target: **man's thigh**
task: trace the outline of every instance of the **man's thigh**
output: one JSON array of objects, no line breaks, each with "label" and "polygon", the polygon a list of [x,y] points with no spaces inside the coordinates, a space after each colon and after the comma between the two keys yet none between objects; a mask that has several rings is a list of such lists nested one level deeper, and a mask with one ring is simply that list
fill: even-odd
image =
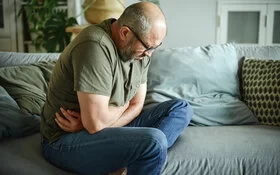
[{"label": "man's thigh", "polygon": [[[64,169],[76,172],[90,172],[94,174],[94,172],[111,172],[135,162],[148,147],[151,146],[151,141],[155,138],[163,138],[161,131],[153,128],[123,127],[116,128],[106,128],[101,131],[94,134],[90,134],[84,130],[80,132],[67,134],[61,137],[58,141],[51,143],[43,144],[44,156],[48,160],[53,164]],[[166,140],[162,141],[166,143]]]}]

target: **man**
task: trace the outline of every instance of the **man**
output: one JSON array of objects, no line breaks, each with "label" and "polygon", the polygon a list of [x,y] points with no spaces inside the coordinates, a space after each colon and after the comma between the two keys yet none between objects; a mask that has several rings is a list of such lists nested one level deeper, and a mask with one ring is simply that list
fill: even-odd
[{"label": "man", "polygon": [[81,174],[92,174],[113,172],[124,167],[127,167],[127,174],[136,175],[159,175],[166,159],[167,149],[172,146],[179,135],[189,123],[193,113],[191,108],[185,100],[173,100],[164,102],[142,110],[146,93],[147,83],[147,73],[152,52],[160,45],[166,34],[166,21],[162,12],[155,4],[148,2],[140,2],[127,7],[118,20],[109,19],[97,25],[93,25],[83,30],[64,50],[56,64],[51,78],[47,95],[47,99],[42,112],[41,128],[43,155],[49,162],[63,169]]}]

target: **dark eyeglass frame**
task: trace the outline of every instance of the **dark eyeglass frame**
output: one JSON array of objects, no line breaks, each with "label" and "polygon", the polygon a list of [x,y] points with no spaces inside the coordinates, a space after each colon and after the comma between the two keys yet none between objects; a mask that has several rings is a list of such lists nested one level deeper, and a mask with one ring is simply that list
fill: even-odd
[{"label": "dark eyeglass frame", "polygon": [[144,49],[143,53],[151,51],[156,49],[160,46],[162,45],[162,41],[158,46],[154,47],[148,47],[142,40],[139,35],[135,32],[134,31],[132,28],[126,25],[122,25],[130,29],[132,33],[133,33],[137,40],[141,42],[141,44],[145,47],[145,51]]}]

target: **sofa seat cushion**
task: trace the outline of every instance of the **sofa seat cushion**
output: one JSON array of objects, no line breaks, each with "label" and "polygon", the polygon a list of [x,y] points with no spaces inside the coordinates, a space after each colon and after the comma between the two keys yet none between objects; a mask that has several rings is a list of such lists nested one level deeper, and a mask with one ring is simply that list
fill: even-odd
[{"label": "sofa seat cushion", "polygon": [[200,127],[187,127],[177,141],[174,146],[169,149],[166,165],[163,170],[163,175],[183,175],[187,174],[196,175],[206,174],[211,175],[243,174],[241,175],[264,174],[271,174],[275,175],[279,173],[280,151],[280,127],[263,125],[244,125],[242,126],[222,126]]},{"label": "sofa seat cushion", "polygon": [[249,58],[245,58],[242,65],[242,79],[241,77],[242,83],[242,95],[245,102],[248,106],[253,112],[261,123],[264,124],[275,125],[280,126],[280,60],[258,59]]},{"label": "sofa seat cushion", "polygon": [[[168,151],[167,161],[162,171],[162,175],[183,175],[187,174],[196,175],[207,174],[211,175],[224,174],[241,174],[245,175],[258,174],[275,174],[279,173],[280,152],[280,127],[259,125],[249,126],[224,126],[202,127],[187,127],[180,136],[173,146]],[[55,174],[64,175],[70,175],[71,173],[62,170],[48,163],[43,157],[41,151],[40,138],[40,134],[38,133],[31,136],[17,139],[8,139],[0,141],[0,163],[0,174],[11,175],[17,174],[26,175],[51,175]]]},{"label": "sofa seat cushion", "polygon": [[57,168],[49,163],[43,158],[41,144],[41,137],[39,133],[37,133],[30,136],[18,138],[17,139],[11,138],[7,138],[0,141],[0,162],[2,162],[0,165],[0,174],[11,175],[19,174],[24,175],[52,175],[56,174],[63,175],[70,175],[73,173],[69,173],[61,169]]}]

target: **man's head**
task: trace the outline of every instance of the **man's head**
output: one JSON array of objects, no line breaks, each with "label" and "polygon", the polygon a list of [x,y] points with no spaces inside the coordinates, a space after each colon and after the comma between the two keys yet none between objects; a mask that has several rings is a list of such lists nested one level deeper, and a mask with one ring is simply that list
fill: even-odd
[{"label": "man's head", "polygon": [[112,30],[113,38],[118,48],[120,56],[128,59],[141,59],[145,56],[151,56],[152,52],[159,46],[160,46],[166,34],[166,21],[164,16],[162,12],[158,6],[150,2],[141,2],[139,3],[133,4],[126,8],[124,12],[116,22],[115,27],[112,28],[116,30]]}]

